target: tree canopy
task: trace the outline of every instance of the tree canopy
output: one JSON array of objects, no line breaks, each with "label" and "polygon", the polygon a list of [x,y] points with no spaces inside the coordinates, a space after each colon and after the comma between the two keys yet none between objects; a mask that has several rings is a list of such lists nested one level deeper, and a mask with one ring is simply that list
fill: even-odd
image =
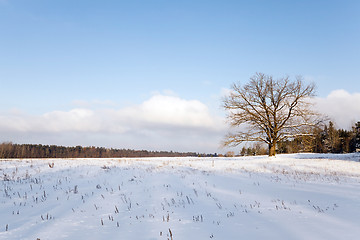
[{"label": "tree canopy", "polygon": [[229,95],[225,96],[223,100],[223,106],[228,113],[227,118],[232,126],[238,130],[234,133],[230,133],[225,137],[224,146],[235,146],[243,142],[252,141],[259,141],[268,144],[270,157],[275,155],[277,143],[286,139],[310,133],[311,128],[315,127],[319,120],[319,114],[312,110],[309,99],[315,95],[315,84],[305,84],[301,76],[292,81],[287,77],[275,79],[271,76],[260,73],[256,73],[247,84],[241,85],[240,83],[232,85],[232,90]]}]

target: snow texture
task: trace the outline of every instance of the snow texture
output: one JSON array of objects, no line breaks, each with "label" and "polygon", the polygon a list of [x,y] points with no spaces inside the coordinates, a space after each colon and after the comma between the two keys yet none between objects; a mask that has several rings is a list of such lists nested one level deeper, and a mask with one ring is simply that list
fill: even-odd
[{"label": "snow texture", "polygon": [[248,239],[357,239],[360,234],[360,171],[359,154],[334,155],[330,154],[289,154],[270,158],[266,156],[227,158],[149,158],[127,159],[30,159],[0,160],[0,239],[50,240],[61,239]]}]

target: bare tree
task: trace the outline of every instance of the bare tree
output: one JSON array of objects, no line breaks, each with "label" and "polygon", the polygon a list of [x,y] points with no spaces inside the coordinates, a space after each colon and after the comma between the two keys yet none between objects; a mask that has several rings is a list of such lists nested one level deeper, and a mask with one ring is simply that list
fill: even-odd
[{"label": "bare tree", "polygon": [[316,126],[319,115],[311,109],[312,104],[308,100],[315,95],[315,84],[305,85],[301,77],[296,77],[296,81],[292,81],[287,77],[274,80],[271,76],[260,73],[256,73],[250,80],[248,84],[242,86],[239,84],[233,84],[231,93],[223,99],[223,106],[228,112],[227,118],[232,126],[239,130],[235,133],[230,133],[225,137],[224,146],[236,146],[243,142],[252,141],[262,141],[269,145],[269,156],[274,156],[276,152],[276,145],[279,141],[310,133],[309,129]]}]

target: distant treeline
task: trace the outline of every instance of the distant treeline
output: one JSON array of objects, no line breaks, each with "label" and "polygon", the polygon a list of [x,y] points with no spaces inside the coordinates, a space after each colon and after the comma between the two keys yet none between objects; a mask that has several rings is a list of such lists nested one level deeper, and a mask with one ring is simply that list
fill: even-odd
[{"label": "distant treeline", "polygon": [[[330,121],[329,123],[317,128],[310,132],[305,136],[301,136],[283,141],[279,142],[277,146],[277,153],[297,153],[301,152],[322,153],[349,153],[357,151],[360,151],[360,122],[358,122],[353,126],[351,130],[337,129],[335,128],[334,123]],[[244,147],[240,150],[239,155],[263,155],[268,154],[268,149],[261,144],[257,143],[252,146],[248,147]],[[226,154],[227,156],[238,155],[233,152],[229,152]]]},{"label": "distant treeline", "polygon": [[279,152],[289,153],[296,152],[302,152],[325,153],[349,153],[354,152],[360,150],[360,122],[358,122],[353,126],[351,130],[337,129],[334,127],[334,123],[330,121],[329,123],[322,128],[318,128],[313,131],[310,136],[305,136],[282,142],[279,145]]},{"label": "distant treeline", "polygon": [[9,158],[119,158],[126,157],[130,158],[137,157],[178,157],[193,156],[197,156],[200,154],[193,152],[187,152],[185,153],[179,152],[137,150],[125,149],[118,149],[99,147],[81,147],[83,146],[69,147],[52,145],[30,144],[24,144],[2,143],[0,146],[0,158],[4,159]]}]

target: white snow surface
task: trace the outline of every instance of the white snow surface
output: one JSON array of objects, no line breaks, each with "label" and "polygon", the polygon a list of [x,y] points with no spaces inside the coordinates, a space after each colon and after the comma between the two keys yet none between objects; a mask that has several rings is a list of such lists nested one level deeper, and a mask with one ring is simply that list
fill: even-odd
[{"label": "white snow surface", "polygon": [[356,239],[360,236],[360,154],[291,154],[287,155],[226,158],[199,158],[195,157],[179,158],[93,159],[26,159],[0,160],[0,239],[48,240],[64,239],[224,239]]}]

